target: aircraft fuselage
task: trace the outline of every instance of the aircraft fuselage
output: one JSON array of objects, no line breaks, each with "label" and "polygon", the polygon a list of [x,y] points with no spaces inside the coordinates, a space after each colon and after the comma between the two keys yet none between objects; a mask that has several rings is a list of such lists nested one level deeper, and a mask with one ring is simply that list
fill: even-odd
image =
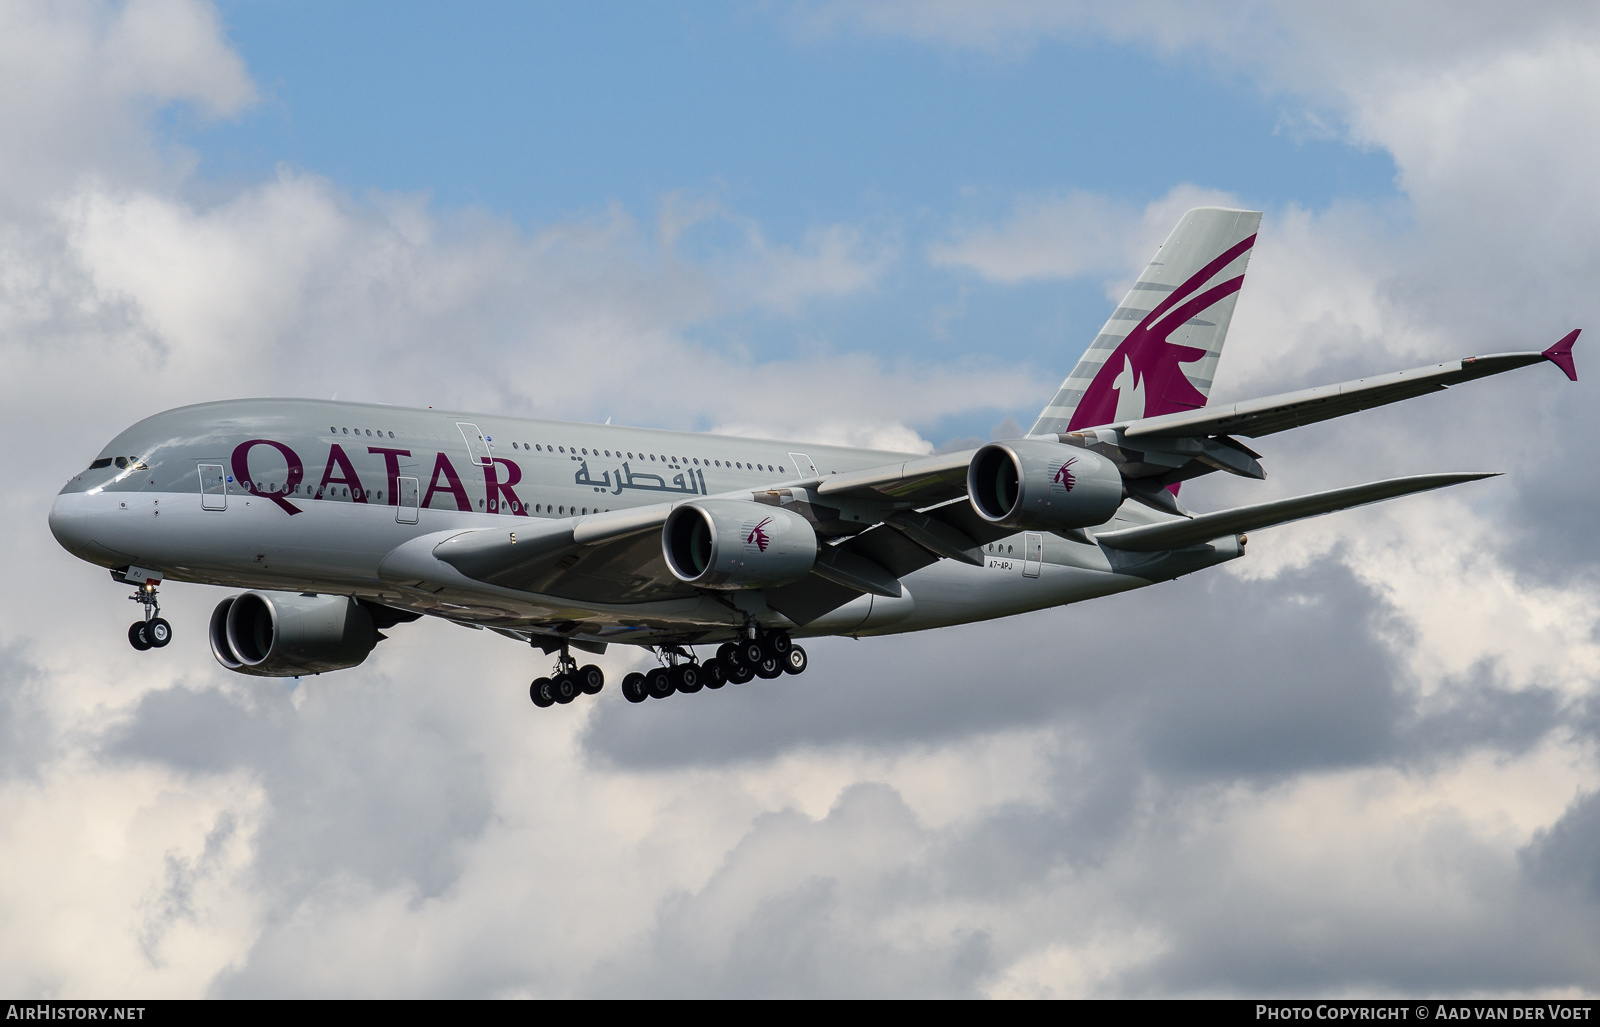
[{"label": "aircraft fuselage", "polygon": [[[1242,550],[1231,539],[1175,554],[1119,554],[1051,533],[1022,532],[986,545],[984,567],[944,559],[905,576],[900,598],[865,595],[801,626],[750,598],[692,589],[663,590],[638,568],[660,558],[660,532],[642,532],[624,558],[572,572],[548,593],[478,587],[459,590],[407,581],[406,556],[473,529],[543,522],[722,494],[756,495],[789,480],[846,473],[914,457],[900,453],[667,431],[326,401],[254,398],[197,405],[159,413],[128,428],[60,492],[51,515],[51,529],[69,552],[105,568],[154,570],[161,578],[251,589],[340,594],[489,627],[556,630],[577,640],[647,644],[726,640],[749,617],[798,635],[871,634],[906,631],[1003,616],[1124,591],[1237,557]],[[1136,504],[1125,504],[1114,521],[1140,525],[1153,516]]]}]

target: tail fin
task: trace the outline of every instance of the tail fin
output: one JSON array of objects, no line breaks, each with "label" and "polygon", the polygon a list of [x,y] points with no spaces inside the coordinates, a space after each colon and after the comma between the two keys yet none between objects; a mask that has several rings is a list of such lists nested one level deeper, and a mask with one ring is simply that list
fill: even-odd
[{"label": "tail fin", "polygon": [[1207,207],[1190,210],[1184,215],[1034,425],[1029,434],[1051,434],[1204,407],[1259,226],[1260,212]]}]

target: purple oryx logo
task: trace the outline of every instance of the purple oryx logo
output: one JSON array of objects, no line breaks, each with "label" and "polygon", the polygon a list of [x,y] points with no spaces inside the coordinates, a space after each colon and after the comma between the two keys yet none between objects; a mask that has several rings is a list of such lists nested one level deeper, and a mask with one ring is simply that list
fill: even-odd
[{"label": "purple oryx logo", "polygon": [[1071,492],[1076,483],[1076,477],[1068,469],[1078,461],[1078,457],[1073,457],[1064,462],[1056,472],[1053,478],[1053,483],[1063,486],[1065,491]]},{"label": "purple oryx logo", "polygon": [[767,517],[755,525],[748,533],[745,541],[747,545],[752,544],[758,547],[759,551],[764,552],[770,543],[770,538],[764,529],[772,521],[772,517]]}]

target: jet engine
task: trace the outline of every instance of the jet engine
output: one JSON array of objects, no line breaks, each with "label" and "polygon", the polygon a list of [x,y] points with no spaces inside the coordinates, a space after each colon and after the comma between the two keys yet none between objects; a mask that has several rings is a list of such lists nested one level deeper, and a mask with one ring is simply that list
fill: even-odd
[{"label": "jet engine", "polygon": [[1112,517],[1124,499],[1121,472],[1111,461],[1089,450],[1041,440],[1018,440],[988,444],[977,451],[968,467],[968,493],[973,506],[983,519],[1004,527],[1052,530],[1088,527],[1104,523]]},{"label": "jet engine", "polygon": [[798,514],[779,507],[743,501],[710,499],[681,504],[670,512],[663,527],[662,542],[666,562],[673,575],[687,583],[704,587],[731,589],[764,587],[797,580],[810,572],[818,554],[818,539],[810,523]]},{"label": "jet engine", "polygon": [[290,677],[348,668],[361,664],[381,638],[368,611],[354,598],[269,591],[252,591],[224,599],[212,613],[208,635],[215,659],[229,670],[257,676]]}]

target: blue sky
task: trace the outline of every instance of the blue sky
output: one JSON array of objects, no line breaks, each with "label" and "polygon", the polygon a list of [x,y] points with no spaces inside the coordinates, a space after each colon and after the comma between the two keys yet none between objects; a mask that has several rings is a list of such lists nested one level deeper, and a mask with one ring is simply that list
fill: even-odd
[{"label": "blue sky", "polygon": [[178,133],[205,156],[205,173],[259,176],[282,160],[331,177],[348,187],[427,192],[441,205],[482,205],[532,224],[602,207],[614,200],[642,213],[670,190],[725,190],[730,203],[785,236],[811,223],[991,212],[1015,193],[1077,187],[1141,203],[1181,180],[1231,191],[1257,202],[1323,206],[1339,195],[1368,198],[1392,192],[1394,168],[1387,154],[1290,131],[1285,107],[1250,81],[1197,60],[1174,62],[1108,42],[1042,40],[1027,53],[974,54],[907,41],[808,29],[801,20],[754,4],[385,3],[236,0],[220,5],[227,31],[267,98],[232,125]]},{"label": "blue sky", "polygon": [[[935,443],[984,433],[1005,415],[1025,422],[1093,336],[1109,306],[1096,279],[990,284],[963,270],[929,267],[920,251],[956,227],[1003,218],[1017,197],[1086,190],[1137,207],[1184,183],[1228,192],[1253,205],[1324,208],[1340,198],[1373,201],[1395,196],[1393,163],[1385,151],[1296,130],[1307,115],[1244,76],[1198,58],[1177,60],[1106,41],[1048,39],[993,54],[816,28],[794,9],[751,4],[353,3],[239,0],[221,5],[226,31],[263,92],[263,100],[233,121],[202,123],[175,107],[168,115],[169,138],[197,150],[202,180],[261,179],[282,162],[330,178],[359,197],[369,190],[425,193],[439,210],[478,206],[530,228],[603,212],[613,203],[648,225],[669,192],[712,198],[777,242],[796,242],[810,226],[846,223],[893,242],[899,255],[877,288],[811,304],[778,318],[749,312],[692,325],[689,334],[717,348],[737,344],[759,357],[818,347],[873,353],[889,360],[1002,359],[1036,368],[1040,389],[1008,407],[969,411],[916,425]],[[736,230],[725,221],[702,222],[679,243],[686,254],[714,256]]]}]

